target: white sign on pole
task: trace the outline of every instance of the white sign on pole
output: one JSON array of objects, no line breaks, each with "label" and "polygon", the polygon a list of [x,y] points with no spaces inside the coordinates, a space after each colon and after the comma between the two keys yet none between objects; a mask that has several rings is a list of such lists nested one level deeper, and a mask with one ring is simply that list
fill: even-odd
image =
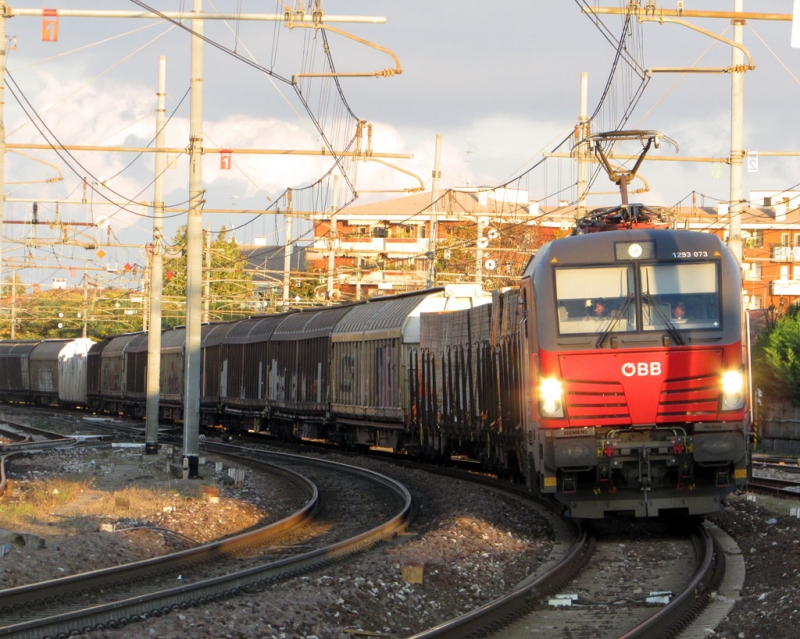
[{"label": "white sign on pole", "polygon": [[758,154],[753,152],[749,152],[746,159],[747,168],[748,172],[757,173],[759,169],[759,161]]},{"label": "white sign on pole", "polygon": [[791,38],[791,47],[796,48],[800,48],[800,0],[794,0],[793,5],[793,14]]}]

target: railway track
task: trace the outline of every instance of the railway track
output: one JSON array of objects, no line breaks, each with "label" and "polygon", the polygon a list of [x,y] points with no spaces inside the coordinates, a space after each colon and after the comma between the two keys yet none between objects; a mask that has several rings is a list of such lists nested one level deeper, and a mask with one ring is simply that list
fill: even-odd
[{"label": "railway track", "polygon": [[[600,540],[574,524],[550,515],[559,540],[545,568],[525,580],[506,594],[479,608],[414,635],[415,639],[442,637],[500,636],[508,638],[527,636],[532,622],[540,629],[552,623],[551,618],[566,618],[564,606],[549,606],[551,596],[583,590],[588,593],[591,585],[602,583],[598,576],[609,568],[620,540]],[[298,566],[295,556],[273,562],[278,573],[270,576],[267,565],[230,574],[228,567],[218,566],[216,575],[174,588],[130,596],[120,601],[93,606],[101,616],[77,622],[80,611],[63,611],[29,630],[24,622],[0,629],[0,636],[59,637],[68,633],[121,627],[139,620],[218,601],[250,590],[253,586],[293,577],[356,551],[347,549],[350,542],[340,548],[335,544],[319,549],[323,559],[306,552]],[[711,575],[720,575],[722,563],[708,549],[708,540],[699,529],[693,539],[672,539],[659,551],[667,564],[674,565],[676,556],[684,557],[686,564],[672,582],[656,581],[626,598],[630,601],[613,603],[585,595],[568,608],[576,619],[571,631],[576,638],[587,627],[586,616],[596,616],[598,606],[608,608],[608,614],[622,623],[608,624],[610,637],[653,637],[684,623],[701,606],[715,582]],[[215,455],[232,454],[243,455],[255,463],[265,453],[231,445],[204,441],[204,450]],[[285,453],[271,453],[271,461],[295,467],[321,463]],[[471,475],[471,480],[497,487],[504,492],[514,492],[519,488],[479,475]],[[650,591],[669,591],[669,604],[647,602]],[[657,574],[665,571],[654,565],[638,572]],[[55,597],[40,594],[39,599],[51,607]],[[552,636],[564,636],[561,632],[570,625],[565,621],[557,621],[561,630]],[[208,554],[214,559],[230,553],[213,551]],[[519,500],[529,502],[528,494],[520,490]],[[449,469],[438,469],[444,474],[464,475]],[[166,571],[173,573],[184,568],[176,566]],[[654,540],[650,539],[637,544],[652,545]],[[369,546],[378,542],[366,540],[362,544]],[[698,570],[690,576],[689,564]],[[5,593],[0,592],[0,608]]]},{"label": "railway track", "polygon": [[[373,472],[319,460],[299,459],[292,455],[245,451],[248,464],[263,466],[265,457],[271,459],[270,470],[288,477],[310,495],[307,504],[292,516],[265,528],[191,550],[163,557],[0,592],[0,637],[64,637],[77,633],[116,628],[152,616],[159,616],[172,611],[219,601],[259,585],[290,578],[361,551],[397,533],[407,525],[411,510],[411,497],[402,486]],[[395,504],[389,516],[382,515],[380,524],[354,532],[352,525],[342,524],[340,533],[326,536],[314,550],[300,554],[290,553],[279,559],[265,557],[280,534],[285,535],[303,522],[310,522],[313,514],[326,508],[324,493],[302,475],[286,466],[302,467],[306,473],[312,466],[320,472],[346,474],[350,485],[361,483],[393,493],[383,498]],[[331,527],[338,506],[334,503],[326,509],[326,527]],[[229,445],[216,452],[230,455],[236,453]],[[375,489],[363,498],[368,502],[375,502]],[[174,587],[176,572],[184,576],[179,587]],[[244,568],[240,557],[246,552],[250,558]],[[200,566],[210,566],[211,572],[198,570]],[[352,512],[345,512],[344,517],[352,522]]]},{"label": "railway track", "polygon": [[[646,583],[628,584],[629,595],[609,598],[609,594],[626,590],[617,583],[608,583],[626,571],[622,557],[643,551],[635,546],[653,546],[653,540],[627,540],[628,552],[619,553],[619,539],[598,540],[583,529],[579,540],[561,562],[541,577],[522,584],[513,592],[485,607],[414,636],[409,639],[459,639],[494,636],[510,639],[529,638],[534,632],[536,637],[601,637],[633,639],[674,636],[679,628],[685,627],[708,602],[724,571],[724,553],[716,553],[711,535],[704,527],[698,525],[690,534],[663,545],[664,554],[660,562],[646,570],[636,570]],[[676,562],[676,554],[683,557],[683,566]],[[548,597],[555,589],[562,594]]]}]

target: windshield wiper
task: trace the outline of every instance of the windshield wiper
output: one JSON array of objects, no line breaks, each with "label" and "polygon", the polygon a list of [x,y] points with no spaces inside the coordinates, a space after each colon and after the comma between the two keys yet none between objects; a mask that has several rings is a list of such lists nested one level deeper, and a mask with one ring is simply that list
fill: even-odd
[{"label": "windshield wiper", "polygon": [[668,332],[677,345],[685,345],[685,340],[683,336],[668,316],[664,312],[660,306],[654,303],[649,293],[644,292],[643,295],[644,301],[650,305],[651,313],[655,312],[656,317],[665,325]]},{"label": "windshield wiper", "polygon": [[624,303],[619,307],[610,320],[608,326],[599,337],[595,344],[596,348],[603,348],[605,342],[609,335],[613,332],[614,328],[619,321],[626,313],[632,302],[633,298],[632,294],[629,293]]}]

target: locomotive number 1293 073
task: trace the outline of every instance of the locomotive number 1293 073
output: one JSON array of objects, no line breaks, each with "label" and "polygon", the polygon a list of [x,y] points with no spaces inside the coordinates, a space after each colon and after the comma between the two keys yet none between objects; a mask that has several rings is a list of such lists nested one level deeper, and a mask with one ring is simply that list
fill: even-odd
[{"label": "locomotive number 1293 073", "polygon": [[673,257],[677,259],[696,258],[704,258],[708,257],[708,251],[680,251],[678,252],[673,252]]}]

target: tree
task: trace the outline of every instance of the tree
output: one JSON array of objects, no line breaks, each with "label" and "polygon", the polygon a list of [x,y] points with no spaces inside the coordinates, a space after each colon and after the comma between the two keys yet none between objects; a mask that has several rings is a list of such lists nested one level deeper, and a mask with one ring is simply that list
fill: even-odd
[{"label": "tree", "polygon": [[[85,303],[83,290],[78,288],[56,289],[26,293],[20,285],[17,292],[16,303],[13,314],[15,326],[15,339],[77,338],[82,336],[85,321],[87,328],[87,337],[97,340],[108,335],[142,330],[142,305],[131,300],[131,291],[125,289],[107,288],[99,289],[93,287]],[[12,314],[8,307],[0,331],[0,337],[6,339],[11,337],[10,323]],[[10,300],[6,297],[6,302],[10,307]]]},{"label": "tree", "polygon": [[[227,230],[223,226],[216,238],[212,240],[210,247],[211,262],[210,267],[204,262],[204,278],[209,277],[209,312],[211,320],[235,319],[252,315],[255,289],[251,274],[246,270],[247,258],[241,252],[235,237],[228,238]],[[186,278],[187,267],[186,254],[186,226],[178,229],[165,256],[164,265],[163,306],[162,315],[166,326],[182,325],[185,321],[187,283]]]},{"label": "tree", "polygon": [[[484,239],[487,243],[483,249],[483,279],[485,288],[512,286],[517,285],[532,252],[553,237],[544,233],[541,226],[518,222],[498,222],[485,229]],[[437,282],[468,281],[474,279],[476,264],[476,227],[471,224],[447,224],[447,238],[437,241]],[[494,270],[488,270],[485,265],[491,259],[494,263]]]},{"label": "tree", "polygon": [[753,354],[753,370],[756,386],[760,388],[766,399],[777,401],[788,401],[795,405],[800,404],[800,305],[792,304],[787,310],[786,314],[774,323],[769,325],[763,334],[757,339]]}]

